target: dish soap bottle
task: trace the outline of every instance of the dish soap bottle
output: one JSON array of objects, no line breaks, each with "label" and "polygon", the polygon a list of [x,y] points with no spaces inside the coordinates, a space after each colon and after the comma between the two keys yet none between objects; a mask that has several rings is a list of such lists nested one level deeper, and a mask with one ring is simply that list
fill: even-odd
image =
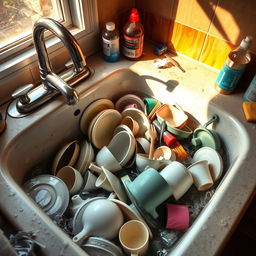
[{"label": "dish soap bottle", "polygon": [[144,29],[143,25],[139,22],[139,14],[137,9],[136,8],[132,8],[130,15],[129,20],[125,25],[123,29],[123,42],[122,49],[123,55],[127,58],[131,60],[135,60],[139,59],[142,55],[143,51]]},{"label": "dish soap bottle", "polygon": [[106,28],[103,32],[102,34],[103,46],[103,55],[105,60],[109,62],[114,62],[118,60],[120,56],[119,43],[119,33],[117,29],[115,27],[115,23],[113,22],[110,22],[106,23]]},{"label": "dish soap bottle", "polygon": [[252,41],[252,37],[251,36],[247,36],[246,38],[242,40],[241,44],[235,49],[230,52],[227,59],[218,76],[215,85],[215,89],[216,87],[217,91],[223,94],[229,94],[233,92],[237,85],[245,69],[246,65],[250,62],[251,58],[251,56],[248,50],[250,46]]}]

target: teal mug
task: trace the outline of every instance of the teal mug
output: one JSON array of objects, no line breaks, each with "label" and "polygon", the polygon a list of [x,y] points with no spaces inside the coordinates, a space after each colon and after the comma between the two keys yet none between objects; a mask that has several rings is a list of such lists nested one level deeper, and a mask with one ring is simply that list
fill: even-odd
[{"label": "teal mug", "polygon": [[148,213],[155,219],[158,217],[158,213],[156,212],[156,208],[173,194],[170,187],[163,177],[161,176],[159,172],[152,168],[149,168],[143,172],[132,181],[128,180],[123,180],[127,193],[133,203],[135,201],[136,204]]}]

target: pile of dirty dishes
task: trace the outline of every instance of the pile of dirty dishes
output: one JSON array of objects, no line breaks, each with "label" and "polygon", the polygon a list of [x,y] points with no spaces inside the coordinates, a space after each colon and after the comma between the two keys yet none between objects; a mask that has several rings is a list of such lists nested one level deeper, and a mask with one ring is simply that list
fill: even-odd
[{"label": "pile of dirty dishes", "polygon": [[[206,127],[219,119],[215,114],[205,125],[196,127],[190,125],[190,117],[178,106],[164,104],[153,98],[142,98],[133,94],[127,94],[113,102],[109,99],[100,99],[93,102],[84,110],[80,120],[80,130],[87,139],[74,140],[61,146],[55,155],[52,165],[51,175],[46,174],[35,177],[24,184],[24,189],[44,212],[53,219],[57,216],[66,216],[72,220],[72,227],[73,241],[81,246],[85,251],[94,255],[123,255],[123,251],[129,254],[145,255],[148,250],[148,245],[153,236],[150,228],[159,228],[154,224],[161,222],[159,218],[159,206],[164,205],[167,213],[164,225],[169,230],[186,230],[190,224],[189,210],[187,205],[178,204],[180,199],[188,192],[194,183],[198,191],[206,191],[221,177],[223,169],[222,157],[218,152],[220,141],[216,132]],[[184,145],[189,145],[193,153],[187,152]],[[122,249],[113,242],[117,240]],[[91,194],[87,199],[83,194]]]}]

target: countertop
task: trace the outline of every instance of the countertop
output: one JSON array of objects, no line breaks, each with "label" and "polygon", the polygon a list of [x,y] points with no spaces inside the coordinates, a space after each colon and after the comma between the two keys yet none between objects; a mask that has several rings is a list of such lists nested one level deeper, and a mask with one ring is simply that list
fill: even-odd
[{"label": "countertop", "polygon": [[[220,107],[238,120],[248,133],[250,144],[251,146],[256,140],[256,124],[246,122],[242,108],[242,92],[235,92],[230,95],[220,95],[214,88],[214,83],[219,71],[181,55],[172,57],[187,71],[184,73],[178,68],[173,66],[165,69],[158,69],[152,65],[154,60],[159,57],[153,54],[153,46],[150,44],[146,44],[143,57],[138,61],[131,61],[121,58],[120,61],[112,63],[105,62],[102,58],[101,54],[96,54],[88,58],[86,63],[94,69],[94,75],[86,82],[86,86],[80,86],[76,87],[77,92],[82,95],[86,92],[88,88],[107,76],[112,72],[121,68],[128,68],[145,77],[153,77],[165,84],[166,88],[174,88],[181,93],[184,91],[191,93],[191,97],[202,100],[208,104],[210,103]],[[256,171],[253,167],[256,160],[256,147],[252,146],[243,161],[242,169],[238,171],[231,177],[225,181],[228,189],[222,192],[225,196],[222,203],[223,207],[208,224],[217,226],[212,228],[216,231],[213,237],[209,237],[209,229],[200,229],[200,235],[192,245],[185,238],[186,252],[181,247],[174,255],[206,255],[204,250],[217,254],[221,252],[222,248],[243,215],[255,194],[256,176]],[[45,116],[51,111],[65,104],[60,99],[52,102],[34,114],[23,120],[16,120],[7,116],[7,126],[6,130],[0,137],[0,154],[4,148],[15,136],[34,122]],[[225,225],[218,226],[220,215],[225,219]],[[1,113],[6,106],[2,106]],[[1,203],[0,207],[4,207]]]}]

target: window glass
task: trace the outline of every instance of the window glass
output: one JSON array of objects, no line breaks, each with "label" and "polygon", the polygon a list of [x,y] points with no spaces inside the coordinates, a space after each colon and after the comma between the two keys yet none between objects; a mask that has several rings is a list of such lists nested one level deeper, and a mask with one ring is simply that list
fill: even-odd
[{"label": "window glass", "polygon": [[10,47],[11,45],[16,43],[30,35],[32,30],[33,25],[36,20],[41,17],[50,17],[56,20],[62,20],[62,15],[60,5],[57,0],[0,0],[0,52],[4,50],[6,47]]}]

